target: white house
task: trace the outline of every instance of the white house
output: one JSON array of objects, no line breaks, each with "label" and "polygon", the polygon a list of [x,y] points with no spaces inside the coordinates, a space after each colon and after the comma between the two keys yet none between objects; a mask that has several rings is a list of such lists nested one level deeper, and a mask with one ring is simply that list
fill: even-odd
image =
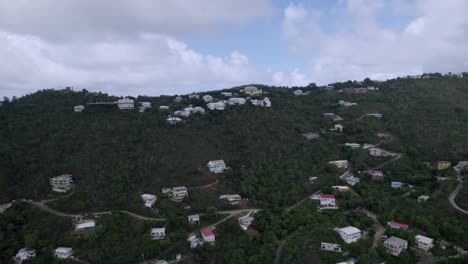
[{"label": "white house", "polygon": [[195,248],[202,245],[203,243],[204,242],[200,239],[194,234],[190,234],[187,239],[188,242],[190,242],[190,248]]},{"label": "white house", "polygon": [[165,228],[152,228],[150,234],[152,239],[155,240],[159,240],[164,239],[166,235],[165,230]]},{"label": "white house", "polygon": [[304,94],[302,92],[302,90],[296,90],[292,92],[294,93],[293,94],[297,96],[300,95]]},{"label": "white house", "polygon": [[350,191],[350,188],[347,186],[343,186],[337,185],[339,186],[332,186],[332,187],[335,191],[342,192]]},{"label": "white house", "polygon": [[122,99],[119,99],[117,102],[117,104],[119,109],[124,110],[133,110],[134,108],[134,100],[126,97]]},{"label": "white house", "polygon": [[232,96],[232,92],[221,92],[222,95],[226,97],[231,97]]},{"label": "white house", "polygon": [[339,124],[335,124],[334,127],[334,129],[333,130],[341,133],[342,131],[343,133],[343,125]]},{"label": "white house", "polygon": [[319,138],[319,133],[313,132],[307,132],[309,133],[305,133],[302,135],[308,139],[314,139]]},{"label": "white house", "polygon": [[395,156],[398,154],[394,153],[378,148],[369,148],[369,154],[372,156],[384,157],[387,156]]},{"label": "white house", "polygon": [[265,97],[263,101],[264,101],[265,108],[266,107],[271,107],[272,104],[269,98],[267,97]]},{"label": "white house", "polygon": [[346,148],[347,147],[350,147],[352,149],[357,149],[361,147],[361,144],[355,143],[345,143]]},{"label": "white house", "polygon": [[455,166],[454,167],[455,170],[459,170],[459,171],[468,169],[468,161],[459,161],[457,165]]},{"label": "white house", "polygon": [[143,112],[147,109],[150,109],[151,107],[151,103],[149,102],[140,102],[139,111],[139,112]]},{"label": "white house", "polygon": [[321,250],[325,251],[338,252],[338,253],[342,252],[341,246],[337,244],[322,242],[321,243]]},{"label": "white house", "polygon": [[257,88],[258,87],[252,86],[246,86],[245,88],[244,86],[243,92],[247,94],[252,96],[255,95],[260,95],[262,94],[262,90]]},{"label": "white house", "polygon": [[194,215],[190,215],[188,216],[188,220],[189,224],[200,224],[200,215],[196,214]]},{"label": "white house", "polygon": [[346,227],[338,229],[338,232],[341,237],[345,243],[349,244],[355,242],[360,239],[362,235],[361,230],[358,229],[358,228],[351,226],[347,226],[349,227]]},{"label": "white house", "polygon": [[348,167],[348,160],[337,160],[335,161],[331,161],[328,163],[337,166],[335,167],[347,169]]},{"label": "white house", "polygon": [[213,101],[213,97],[210,95],[204,95],[202,98],[204,101],[208,103],[208,102],[212,102]]},{"label": "white house", "polygon": [[169,106],[166,106],[163,105],[159,106],[159,109],[162,110],[168,110],[169,108]]},{"label": "white house", "polygon": [[55,249],[54,254],[55,257],[61,259],[66,259],[72,257],[73,253],[73,252],[72,248],[66,247],[59,247]]},{"label": "white house", "polygon": [[227,195],[220,195],[219,199],[228,201],[231,205],[238,205],[242,198],[240,195],[236,194],[229,194]]},{"label": "white house", "polygon": [[186,112],[188,109],[191,113],[195,114],[196,113],[204,114],[205,113],[205,109],[201,107],[197,106],[195,107],[191,107],[185,108]]},{"label": "white house", "polygon": [[263,107],[263,106],[267,107],[271,107],[272,104],[271,103],[270,99],[267,97],[266,96],[263,100],[259,99],[252,99],[249,101],[253,104],[251,105],[259,106]]},{"label": "white house", "polygon": [[0,207],[0,213],[2,213],[6,211],[6,210],[12,206],[12,203],[7,203],[5,204],[1,204]]},{"label": "white house", "polygon": [[141,197],[145,204],[145,206],[151,208],[153,204],[157,201],[157,196],[152,194],[145,194],[141,195]]},{"label": "white house", "polygon": [[226,169],[226,165],[224,161],[222,160],[212,160],[214,161],[209,161],[207,165],[210,172],[217,173],[221,173]]},{"label": "white house", "polygon": [[242,217],[238,218],[238,219],[241,229],[246,230],[247,230],[250,225],[251,225],[254,220],[254,218],[255,217],[251,216],[252,211],[250,211],[249,214],[246,215]]},{"label": "white house", "polygon": [[229,98],[227,101],[229,105],[242,105],[246,103],[246,99],[244,98]]},{"label": "white house", "polygon": [[190,116],[191,113],[189,111],[183,110],[176,110],[178,111],[174,111],[173,115],[178,116],[182,116],[186,117]]},{"label": "white house", "polygon": [[420,235],[416,235],[415,238],[415,246],[420,249],[427,251],[429,251],[433,246],[433,239],[431,238]]},{"label": "white house", "polygon": [[426,202],[430,197],[426,195],[420,195],[417,199],[417,200],[419,203],[424,202]]},{"label": "white house", "polygon": [[82,105],[78,105],[74,106],[74,112],[81,112],[86,108]]},{"label": "white house", "polygon": [[207,108],[210,110],[224,110],[226,106],[225,102],[224,101],[220,101],[218,102],[212,102],[207,104]]},{"label": "white house", "polygon": [[169,116],[166,120],[169,124],[174,125],[182,121],[183,120],[177,117],[173,117]]},{"label": "white house", "polygon": [[360,182],[360,179],[351,174],[352,175],[348,175],[345,179],[345,180],[349,185],[353,186]]},{"label": "white house", "polygon": [[189,96],[188,94],[188,99],[199,99],[200,98],[198,94],[190,94]]},{"label": "white house", "polygon": [[21,263],[25,260],[36,257],[36,250],[25,247],[25,248],[20,249],[13,259],[14,259],[16,263]]},{"label": "white house", "polygon": [[82,221],[77,221],[75,224],[75,231],[80,232],[89,230],[94,229],[95,225],[96,227],[96,222],[93,220],[80,220]]},{"label": "white house", "polygon": [[53,191],[58,192],[66,192],[72,188],[74,184],[73,180],[73,176],[68,174],[64,174],[59,176],[53,177],[50,180],[50,184],[52,188]]},{"label": "white house", "polygon": [[390,254],[394,256],[398,256],[403,250],[407,249],[408,242],[405,240],[393,236],[384,241],[384,246],[386,249],[386,251]]},{"label": "white house", "polygon": [[358,104],[356,103],[347,102],[343,100],[339,100],[338,103],[339,105],[347,107],[354,106]]},{"label": "white house", "polygon": [[207,228],[201,230],[201,234],[204,241],[210,243],[215,243],[215,235],[211,229]]},{"label": "white house", "polygon": [[320,209],[338,209],[338,207],[336,205],[336,200],[334,195],[331,195],[320,193],[319,197],[320,201]]},{"label": "white house", "polygon": [[179,186],[177,187],[173,187],[171,191],[171,199],[177,202],[181,201],[186,197],[188,196],[188,191],[186,187],[184,186]]}]

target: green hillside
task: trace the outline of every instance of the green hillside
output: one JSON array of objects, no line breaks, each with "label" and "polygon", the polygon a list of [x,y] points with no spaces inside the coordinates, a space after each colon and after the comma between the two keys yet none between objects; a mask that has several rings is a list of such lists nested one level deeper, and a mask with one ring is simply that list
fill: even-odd
[{"label": "green hillside", "polygon": [[[332,160],[350,159],[355,173],[369,169],[390,158],[371,158],[366,150],[350,150],[343,143],[369,143],[402,154],[401,159],[385,167],[386,183],[374,184],[365,177],[355,191],[362,199],[346,195],[338,196],[344,208],[351,210],[359,206],[365,207],[375,212],[383,222],[398,218],[438,239],[444,239],[467,245],[468,217],[452,210],[446,198],[454,186],[454,181],[439,183],[433,175],[453,177],[453,170],[435,171],[422,163],[448,159],[453,163],[468,159],[468,78],[435,75],[427,79],[400,78],[382,82],[367,81],[363,84],[352,82],[334,84],[336,91],[326,91],[313,85],[299,88],[308,95],[295,96],[289,88],[257,85],[273,103],[271,109],[252,105],[229,106],[223,111],[207,111],[205,115],[194,114],[173,126],[166,122],[167,115],[190,104],[207,107],[202,100],[184,98],[182,103],[173,102],[174,96],[138,97],[135,101],[149,101],[154,106],[145,112],[118,110],[116,106],[90,106],[80,113],[73,112],[73,106],[100,101],[115,101],[118,97],[85,91],[45,90],[3,102],[0,110],[0,204],[21,198],[41,200],[57,197],[49,187],[49,178],[63,174],[73,174],[76,184],[70,196],[52,203],[51,207],[71,213],[111,210],[126,210],[150,216],[155,214],[142,206],[140,194],[153,193],[161,197],[161,187],[181,186],[194,187],[211,183],[217,179],[221,182],[213,188],[194,190],[181,205],[164,198],[157,201],[160,216],[176,218],[191,212],[204,212],[209,205],[220,210],[234,208],[219,201],[218,195],[228,193],[237,193],[249,199],[247,207],[268,209],[257,216],[253,226],[262,234],[252,240],[232,227],[236,224],[229,221],[220,227],[222,245],[216,246],[217,263],[272,263],[277,245],[284,239],[289,241],[282,257],[285,263],[310,263],[303,259],[320,258],[324,264],[343,259],[309,249],[319,247],[320,238],[340,239],[329,229],[337,225],[353,224],[372,230],[372,222],[359,212],[334,217],[332,213],[321,214],[315,211],[316,204],[306,204],[291,212],[283,209],[317,191],[332,192],[331,186],[342,184],[338,176],[345,172],[327,163]],[[96,264],[107,256],[116,256],[115,264],[139,260],[139,247],[144,247],[148,241],[139,237],[149,226],[140,226],[126,231],[135,243],[126,257],[117,261],[118,252],[94,253],[83,258]],[[366,250],[371,241],[365,241],[357,247],[347,249],[356,257],[383,260],[384,256]],[[207,161],[223,158],[231,169],[221,175],[210,174],[206,166]],[[343,118],[344,133],[336,133],[329,130],[334,126],[322,116],[326,112],[333,112]],[[389,187],[390,180],[416,185],[415,191],[408,198]],[[24,238],[21,234],[9,235],[0,233],[12,243],[1,242],[0,249],[11,255],[13,244],[17,247]],[[363,94],[346,94],[336,90],[340,88],[373,85],[381,89]],[[205,248],[194,253],[193,263],[211,263],[213,249]],[[149,254],[173,255],[175,240],[157,249],[144,249]],[[131,221],[119,215],[107,220],[107,228],[124,228]],[[429,205],[419,205],[415,198],[422,194],[430,194],[434,202]],[[323,131],[318,139],[306,140],[303,133]],[[22,205],[19,209],[24,216],[40,214]],[[338,100],[357,102],[358,106],[344,107],[337,105]],[[16,216],[0,219],[0,227],[12,221],[19,225]],[[184,240],[184,229],[178,230],[175,223],[173,230],[181,234],[172,239]],[[368,113],[382,113],[384,118],[359,117]],[[205,93],[217,98],[224,98],[219,90]],[[392,135],[387,141],[378,137],[378,132]],[[316,184],[309,184],[309,176],[319,176]],[[55,233],[52,239],[44,234],[41,239],[47,241],[57,240]],[[224,90],[239,93],[242,86]],[[159,110],[159,105],[169,105],[171,110]],[[86,245],[74,242],[84,253]],[[102,238],[107,231],[102,231],[93,243]],[[26,234],[36,226],[22,230]],[[65,230],[68,225],[59,223]],[[109,247],[119,247],[110,242]]]}]

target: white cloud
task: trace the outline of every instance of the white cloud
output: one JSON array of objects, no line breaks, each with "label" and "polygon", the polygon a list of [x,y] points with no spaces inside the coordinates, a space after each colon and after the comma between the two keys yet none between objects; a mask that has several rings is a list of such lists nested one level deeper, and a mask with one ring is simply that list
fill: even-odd
[{"label": "white cloud", "polygon": [[118,94],[166,94],[187,93],[198,90],[207,90],[228,87],[241,84],[261,78],[259,73],[249,65],[248,57],[237,51],[235,51],[225,57],[220,57],[201,54],[191,49],[184,43],[168,36],[152,34],[143,34],[132,40],[108,39],[90,43],[86,42],[76,42],[72,44],[66,44],[49,42],[37,37],[0,32],[0,57],[9,63],[0,65],[0,80],[2,80],[2,95],[14,95],[23,94],[35,90],[39,87],[44,88],[60,87],[71,85],[82,88],[90,88]]},{"label": "white cloud", "polygon": [[127,34],[132,35],[136,32],[154,32],[178,37],[189,34],[200,34],[218,28],[226,24],[244,24],[258,18],[271,15],[273,11],[271,0],[201,0],[197,1],[173,0],[168,1],[140,0],[135,1],[121,0],[81,0],[77,1],[49,0],[17,0],[13,1],[7,0],[0,0],[0,28],[6,31],[22,34],[31,34],[46,38],[57,39],[82,38],[83,36],[94,37],[109,33]]},{"label": "white cloud", "polygon": [[[465,12],[468,8],[468,1],[460,0],[439,1],[435,0],[419,0],[405,3],[404,6],[412,5],[411,20],[402,30],[381,21],[383,13],[397,15],[403,10],[401,1],[348,0],[340,2],[330,10],[316,9],[307,9],[300,5],[291,4],[285,9],[282,23],[284,36],[288,42],[290,50],[293,54],[307,58],[311,66],[304,74],[318,83],[325,83],[338,80],[361,79],[368,77],[379,79],[393,77],[402,75],[436,71],[445,72],[457,72],[465,70],[468,62],[468,17]],[[408,16],[408,10],[404,10],[404,15]]]}]

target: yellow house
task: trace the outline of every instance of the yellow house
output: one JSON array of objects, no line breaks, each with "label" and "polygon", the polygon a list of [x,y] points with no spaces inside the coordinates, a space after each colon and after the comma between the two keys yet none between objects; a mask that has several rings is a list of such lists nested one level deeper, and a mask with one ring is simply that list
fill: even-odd
[{"label": "yellow house", "polygon": [[438,170],[442,170],[447,169],[451,166],[451,162],[447,161],[438,161],[437,168]]}]

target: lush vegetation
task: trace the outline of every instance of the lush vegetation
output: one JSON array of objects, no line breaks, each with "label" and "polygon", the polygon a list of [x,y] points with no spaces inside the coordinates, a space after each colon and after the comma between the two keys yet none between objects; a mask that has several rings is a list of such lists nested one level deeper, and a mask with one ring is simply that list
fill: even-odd
[{"label": "lush vegetation", "polygon": [[[352,257],[363,263],[389,262],[414,263],[418,257],[409,251],[398,258],[389,257],[381,246],[370,249],[373,234],[372,221],[356,208],[364,207],[376,213],[382,223],[393,220],[409,224],[412,232],[468,246],[468,217],[455,210],[449,205],[447,197],[457,183],[452,170],[437,171],[423,163],[440,160],[458,161],[468,158],[468,78],[435,75],[429,79],[414,79],[400,78],[379,83],[366,79],[364,83],[349,82],[333,84],[337,88],[373,85],[381,89],[363,94],[351,94],[325,91],[313,85],[299,88],[310,93],[303,96],[294,96],[289,88],[257,85],[266,92],[273,104],[270,109],[251,105],[231,106],[224,111],[209,111],[204,115],[193,115],[174,127],[166,123],[167,114],[190,104],[204,106],[204,101],[194,99],[176,103],[173,96],[138,97],[136,101],[150,101],[154,107],[146,112],[120,111],[114,106],[91,106],[81,113],[73,113],[73,105],[99,101],[115,101],[116,97],[101,93],[45,90],[19,98],[4,99],[0,111],[0,203],[22,198],[38,200],[58,197],[50,191],[49,178],[66,173],[74,175],[76,185],[71,195],[50,204],[53,208],[68,212],[123,210],[155,216],[154,212],[144,207],[140,198],[141,193],[153,193],[158,195],[159,216],[168,218],[162,225],[168,227],[169,239],[157,242],[149,240],[149,229],[156,223],[139,221],[117,212],[99,219],[99,227],[88,236],[74,236],[70,220],[53,216],[23,204],[14,205],[5,215],[0,215],[1,261],[7,261],[21,246],[28,245],[39,250],[37,262],[52,263],[52,250],[58,246],[72,246],[80,259],[94,263],[108,260],[114,263],[130,263],[142,260],[142,256],[172,258],[179,252],[187,256],[186,263],[272,263],[281,241],[287,241],[281,256],[282,263],[332,263]],[[257,214],[253,226],[259,233],[248,237],[233,219],[218,226],[216,245],[189,250],[185,238],[194,228],[186,224],[186,214],[205,212],[208,205],[220,210],[234,208],[219,201],[219,194],[238,193],[249,199],[249,206],[267,209]],[[332,185],[342,184],[338,177],[342,172],[327,162],[335,159],[349,159],[353,165],[353,173],[361,177],[361,183],[355,187],[357,195],[337,194],[341,210],[328,213],[316,212],[316,202],[308,201],[294,210],[285,210],[289,206],[319,190],[330,194]],[[378,144],[383,148],[402,153],[402,158],[384,167],[385,180],[381,183],[373,182],[362,172],[389,159],[372,157],[363,149],[353,150],[342,145],[347,142]],[[185,185],[189,187],[207,184],[217,179],[221,181],[215,187],[190,191],[190,198],[181,203],[174,203],[160,193],[162,187]],[[353,225],[368,231],[368,237],[353,245],[344,245],[332,228]],[[208,160],[224,159],[231,169],[220,176],[210,174],[205,166]],[[339,242],[350,255],[346,256],[319,251],[320,241]],[[342,134],[329,131],[333,125],[322,117],[324,112],[333,112],[344,118]],[[414,190],[390,188],[390,181],[401,181],[415,186]],[[307,140],[302,133],[322,131],[319,139]],[[466,208],[466,184],[456,201]],[[336,105],[338,100],[357,102],[357,106],[347,108]],[[365,113],[383,113],[383,119],[367,117],[356,120]],[[427,203],[417,203],[417,197],[423,194],[431,196]],[[446,176],[450,179],[439,183],[434,175]],[[308,184],[309,176],[319,176],[315,184]],[[171,111],[158,110],[159,105],[170,105]],[[217,98],[223,98],[219,90],[208,93]],[[390,138],[379,138],[377,133],[388,133]],[[412,233],[397,235],[410,238]],[[203,219],[204,224],[217,219]],[[238,93],[240,86],[229,90]],[[214,214],[211,208],[207,216]]]}]

